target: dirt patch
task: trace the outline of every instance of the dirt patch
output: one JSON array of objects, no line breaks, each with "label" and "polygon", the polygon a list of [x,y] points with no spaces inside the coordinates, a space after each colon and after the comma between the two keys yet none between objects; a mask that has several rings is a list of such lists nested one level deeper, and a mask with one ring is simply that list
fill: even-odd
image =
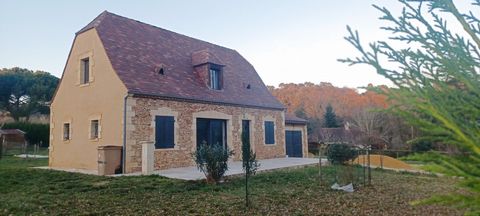
[{"label": "dirt patch", "polygon": [[[370,162],[371,166],[380,167],[384,166],[382,167],[395,169],[410,170],[417,170],[410,165],[404,162],[388,156],[376,155],[370,155]],[[364,159],[366,163],[368,160],[366,156],[364,155],[360,155],[354,160],[354,164],[364,164]]]}]

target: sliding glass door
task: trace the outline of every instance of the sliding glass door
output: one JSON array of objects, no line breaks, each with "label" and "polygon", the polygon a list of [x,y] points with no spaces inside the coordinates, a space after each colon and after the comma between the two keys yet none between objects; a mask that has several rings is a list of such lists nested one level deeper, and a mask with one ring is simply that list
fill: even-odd
[{"label": "sliding glass door", "polygon": [[211,145],[219,145],[225,147],[227,146],[226,127],[226,120],[215,119],[197,118],[197,147],[204,144]]}]

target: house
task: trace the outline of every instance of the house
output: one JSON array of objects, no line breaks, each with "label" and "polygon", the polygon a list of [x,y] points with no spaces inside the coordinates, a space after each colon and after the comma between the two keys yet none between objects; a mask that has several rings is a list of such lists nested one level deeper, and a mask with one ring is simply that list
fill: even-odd
[{"label": "house", "polygon": [[247,131],[253,149],[259,159],[286,157],[286,131],[301,131],[301,136],[296,132],[287,132],[295,136],[295,146],[291,156],[303,157],[307,155],[306,123],[299,121],[286,122],[285,108],[269,91],[251,64],[234,50],[176,33],[105,11],[86,26],[77,32],[66,63],[62,77],[51,104],[51,128],[49,166],[56,168],[68,168],[97,170],[97,147],[107,145],[121,146],[123,173],[139,172],[142,168],[142,142],[148,141],[154,142],[154,169],[164,169],[194,165],[191,155],[199,145],[221,145],[234,151],[233,160],[241,160],[241,133]]},{"label": "house", "polygon": [[309,149],[313,151],[318,151],[318,144],[324,144],[328,145],[333,144],[342,144],[354,146],[366,146],[370,145],[374,149],[382,149],[386,148],[387,144],[379,135],[375,134],[368,134],[353,126],[347,122],[343,127],[333,128],[320,128],[317,133],[313,134],[308,137],[308,141]]}]

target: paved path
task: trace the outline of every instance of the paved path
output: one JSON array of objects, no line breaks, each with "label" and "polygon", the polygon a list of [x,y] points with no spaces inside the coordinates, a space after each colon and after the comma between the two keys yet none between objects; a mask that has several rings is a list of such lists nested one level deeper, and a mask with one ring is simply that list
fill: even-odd
[{"label": "paved path", "polygon": [[[258,172],[277,169],[293,167],[298,167],[310,165],[318,163],[318,159],[312,158],[278,158],[272,159],[259,160],[260,166]],[[204,174],[198,170],[194,165],[190,167],[186,167],[155,171],[153,174],[157,174],[165,177],[186,180],[199,180],[205,178]],[[229,162],[229,169],[226,174],[228,176],[234,175],[238,175],[243,173],[241,161]],[[322,164],[327,161],[322,160]]]}]

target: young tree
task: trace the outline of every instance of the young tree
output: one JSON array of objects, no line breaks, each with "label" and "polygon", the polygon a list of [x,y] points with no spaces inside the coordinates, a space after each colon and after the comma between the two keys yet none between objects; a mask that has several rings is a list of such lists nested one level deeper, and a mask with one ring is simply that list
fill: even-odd
[{"label": "young tree", "polygon": [[245,203],[247,208],[249,205],[249,197],[248,184],[248,180],[250,176],[255,174],[257,170],[260,165],[256,159],[256,155],[251,149],[250,142],[245,131],[243,131],[242,134],[242,163],[243,169],[245,173]]},{"label": "young tree", "polygon": [[337,117],[334,110],[333,111],[333,107],[329,104],[326,108],[326,110],[324,116],[324,126],[327,128],[334,128],[339,127],[339,125],[337,121]]},{"label": "young tree", "polygon": [[216,184],[220,182],[228,169],[228,159],[233,155],[233,151],[231,151],[221,145],[217,144],[207,144],[205,141],[202,145],[198,146],[197,150],[191,154],[199,170],[205,174],[207,183],[214,183]]},{"label": "young tree", "polygon": [[[399,17],[395,17],[388,9],[375,6],[384,15],[380,18],[392,24],[382,29],[391,32],[390,40],[395,41],[396,47],[390,42],[382,41],[370,43],[368,47],[364,47],[361,42],[357,31],[353,31],[348,26],[349,36],[345,38],[361,53],[359,57],[339,60],[353,65],[358,64],[365,64],[373,66],[379,74],[389,79],[397,88],[387,90],[375,89],[388,96],[392,104],[391,110],[422,131],[422,140],[442,143],[455,146],[462,151],[463,155],[443,155],[432,153],[422,156],[424,160],[434,163],[434,170],[443,174],[462,177],[460,186],[468,190],[468,193],[456,194],[445,196],[436,196],[422,203],[436,202],[466,208],[467,212],[473,215],[480,215],[480,73],[480,19],[471,12],[463,13],[458,10],[452,0],[433,0],[415,1],[399,0],[404,7]],[[454,33],[447,23],[454,23],[464,29]],[[475,0],[472,5],[480,6],[480,0]]]}]

